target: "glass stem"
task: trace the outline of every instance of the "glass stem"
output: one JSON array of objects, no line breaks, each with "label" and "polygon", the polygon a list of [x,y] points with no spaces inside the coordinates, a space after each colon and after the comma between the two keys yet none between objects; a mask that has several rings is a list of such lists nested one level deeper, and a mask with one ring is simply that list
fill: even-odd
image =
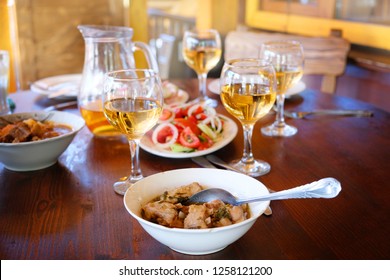
[{"label": "glass stem", "polygon": [[284,113],[284,107],[285,95],[283,94],[278,94],[276,97],[277,113],[276,118],[276,122],[275,122],[278,127],[282,127],[285,126]]},{"label": "glass stem", "polygon": [[244,141],[244,145],[243,156],[241,160],[241,162],[245,163],[246,164],[250,164],[254,162],[254,159],[252,151],[252,137],[253,129],[254,125],[243,124]]},{"label": "glass stem", "polygon": [[128,179],[130,181],[135,181],[139,180],[143,178],[142,172],[140,167],[139,156],[139,144],[140,140],[138,139],[130,139],[128,140],[130,148],[131,166],[131,173]]},{"label": "glass stem", "polygon": [[203,74],[198,74],[199,90],[200,94],[202,99],[206,99],[207,97],[206,92],[207,88],[206,90],[207,73],[201,73]]}]

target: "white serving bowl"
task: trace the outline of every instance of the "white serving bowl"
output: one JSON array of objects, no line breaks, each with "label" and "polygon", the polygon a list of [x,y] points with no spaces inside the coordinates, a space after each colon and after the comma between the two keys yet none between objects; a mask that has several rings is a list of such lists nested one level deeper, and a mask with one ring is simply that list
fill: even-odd
[{"label": "white serving bowl", "polygon": [[179,169],[155,174],[147,177],[139,181],[126,191],[124,198],[124,203],[127,210],[153,238],[174,250],[185,254],[198,255],[213,253],[221,250],[241,237],[249,230],[256,220],[262,214],[269,204],[269,201],[252,203],[249,204],[251,215],[249,219],[239,223],[227,226],[208,229],[188,229],[170,228],[150,222],[142,218],[141,213],[141,207],[145,204],[166,191],[172,189],[194,182],[197,182],[206,188],[221,188],[227,190],[237,197],[242,198],[254,197],[267,194],[269,193],[266,187],[256,179],[243,174],[231,171],[219,169],[197,168],[189,168],[187,169]]},{"label": "white serving bowl", "polygon": [[40,111],[41,112],[18,113],[2,116],[0,118],[13,122],[30,118],[41,120],[46,119],[58,124],[63,124],[72,127],[72,131],[68,133],[55,137],[38,141],[17,143],[0,143],[0,162],[2,162],[7,169],[15,171],[31,171],[46,168],[56,163],[58,158],[67,148],[75,136],[85,124],[85,121],[80,117],[72,113],[57,111],[46,112]]}]

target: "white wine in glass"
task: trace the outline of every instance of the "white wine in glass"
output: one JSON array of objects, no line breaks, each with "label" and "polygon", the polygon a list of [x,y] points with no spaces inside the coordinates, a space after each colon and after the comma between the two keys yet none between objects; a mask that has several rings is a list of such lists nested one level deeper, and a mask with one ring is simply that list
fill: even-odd
[{"label": "white wine in glass", "polygon": [[130,146],[131,164],[131,174],[123,180],[114,183],[114,190],[119,194],[123,195],[129,187],[143,177],[139,162],[139,143],[144,134],[151,129],[157,122],[162,112],[163,100],[163,91],[160,77],[153,70],[145,69],[133,69],[129,70],[122,70],[109,72],[105,75],[103,99],[103,110],[106,117],[111,125],[127,137]]},{"label": "white wine in glass", "polygon": [[206,102],[206,104],[213,107],[217,107],[217,101],[208,97],[207,94],[206,81],[208,72],[217,65],[221,58],[222,51],[221,46],[221,39],[218,31],[210,29],[211,30],[185,31],[183,39],[182,51],[183,57],[187,65],[197,73],[199,84],[200,97],[197,99],[201,102]]},{"label": "white wine in glass", "polygon": [[286,137],[294,135],[297,133],[297,128],[294,127],[285,123],[284,116],[284,104],[286,91],[295,85],[301,80],[303,73],[304,57],[302,45],[296,41],[272,41],[262,44],[260,51],[260,58],[272,61],[276,72],[277,84],[277,114],[275,122],[269,126],[261,128],[261,130],[264,135],[271,136],[277,136]]},{"label": "white wine in glass", "polygon": [[263,175],[270,171],[270,166],[267,162],[260,160],[254,158],[252,151],[252,138],[253,128],[256,122],[270,111],[275,101],[276,95],[276,77],[274,69],[271,63],[265,60],[253,59],[233,59],[235,60],[226,61],[223,67],[220,80],[221,88],[221,101],[228,112],[240,121],[243,127],[244,137],[244,148],[242,158],[234,161],[230,163],[233,167],[248,175],[255,177]]}]

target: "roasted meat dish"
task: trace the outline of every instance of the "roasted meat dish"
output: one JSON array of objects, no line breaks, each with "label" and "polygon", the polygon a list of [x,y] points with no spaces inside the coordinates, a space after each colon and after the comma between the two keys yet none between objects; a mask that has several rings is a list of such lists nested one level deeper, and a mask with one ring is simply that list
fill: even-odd
[{"label": "roasted meat dish", "polygon": [[12,123],[8,123],[2,127],[0,127],[0,143],[15,143],[35,141],[55,137],[60,135],[71,131],[70,127],[63,125],[58,125],[48,121],[42,122],[32,119],[27,119]]},{"label": "roasted meat dish", "polygon": [[188,185],[182,186],[173,190],[164,193],[142,207],[142,214],[144,219],[165,226],[172,228],[199,229],[211,228],[225,226],[237,223],[245,220],[249,218],[249,209],[248,205],[234,206],[225,203],[220,200],[216,200],[206,203],[186,206],[181,203],[192,195],[204,189],[199,183],[195,182]]}]

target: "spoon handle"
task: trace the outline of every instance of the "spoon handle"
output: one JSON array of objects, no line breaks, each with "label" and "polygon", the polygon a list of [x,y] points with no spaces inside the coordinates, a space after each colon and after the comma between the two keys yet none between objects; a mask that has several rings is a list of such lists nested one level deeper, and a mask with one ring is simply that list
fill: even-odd
[{"label": "spoon handle", "polygon": [[301,186],[286,190],[272,193],[261,197],[249,199],[238,199],[239,204],[260,201],[276,200],[298,198],[331,198],[336,197],[341,190],[341,186],[340,182],[333,178],[325,178],[302,186]]}]

